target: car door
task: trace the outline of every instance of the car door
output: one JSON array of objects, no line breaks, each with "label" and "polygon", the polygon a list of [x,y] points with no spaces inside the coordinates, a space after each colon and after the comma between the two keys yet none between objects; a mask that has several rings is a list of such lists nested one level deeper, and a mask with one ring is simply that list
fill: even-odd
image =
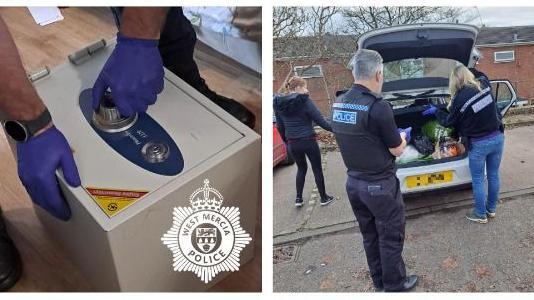
[{"label": "car door", "polygon": [[286,148],[284,143],[279,132],[278,131],[276,124],[273,119],[273,166],[275,166],[279,163],[284,160],[287,154],[286,153]]},{"label": "car door", "polygon": [[511,83],[507,80],[490,80],[492,94],[497,103],[497,106],[500,111],[501,117],[505,115],[515,102],[517,100],[517,96],[515,91]]}]

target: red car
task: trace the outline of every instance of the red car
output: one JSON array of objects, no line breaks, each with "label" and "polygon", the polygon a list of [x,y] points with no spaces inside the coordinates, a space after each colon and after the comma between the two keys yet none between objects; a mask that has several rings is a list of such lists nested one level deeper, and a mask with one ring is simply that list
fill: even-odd
[{"label": "red car", "polygon": [[294,163],[294,161],[289,152],[286,145],[282,139],[276,125],[276,123],[273,119],[273,167],[279,165],[290,165]]}]

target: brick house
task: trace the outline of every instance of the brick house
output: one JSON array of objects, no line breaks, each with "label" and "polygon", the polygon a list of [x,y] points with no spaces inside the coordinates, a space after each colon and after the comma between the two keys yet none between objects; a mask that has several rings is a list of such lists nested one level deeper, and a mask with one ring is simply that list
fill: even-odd
[{"label": "brick house", "polygon": [[514,87],[517,93],[519,98],[527,99],[531,104],[534,99],[534,26],[522,26],[518,27],[482,27],[477,38],[477,47],[483,56],[479,63],[478,68],[487,74],[490,79],[506,79],[510,81]]},{"label": "brick house", "polygon": [[[273,69],[275,73],[273,84],[273,92],[278,93],[283,92],[284,83],[292,76],[296,73],[298,73],[307,80],[311,98],[319,109],[324,114],[330,112],[330,107],[335,96],[336,90],[344,89],[350,86],[353,81],[350,69],[347,68],[346,59],[332,58],[324,58],[320,59],[305,59],[276,61]],[[303,71],[298,69],[309,65],[314,67],[308,67]]]},{"label": "brick house", "polygon": [[[326,36],[327,48],[331,50],[328,55],[314,56],[312,43],[304,38],[299,42],[281,51],[274,51],[275,55],[273,63],[273,93],[282,93],[285,82],[292,76],[297,74],[307,79],[311,98],[325,116],[329,116],[331,104],[335,97],[335,92],[349,87],[353,81],[351,72],[347,67],[349,61],[356,48],[356,36]],[[479,62],[478,68],[487,74],[490,79],[506,79],[510,81],[516,90],[518,97],[534,102],[534,26],[523,26],[519,27],[482,27],[477,38],[476,46],[482,54],[483,58]]]},{"label": "brick house", "polygon": [[353,81],[351,71],[346,67],[355,50],[357,38],[351,35],[326,35],[324,39],[323,51],[319,52],[315,42],[312,38],[306,37],[295,39],[281,49],[276,46],[282,43],[274,41],[273,80],[273,93],[280,93],[284,91],[284,85],[290,77],[297,74],[306,78],[311,97],[316,105],[323,114],[328,115],[330,111],[331,104],[335,97],[335,92],[350,86]]}]

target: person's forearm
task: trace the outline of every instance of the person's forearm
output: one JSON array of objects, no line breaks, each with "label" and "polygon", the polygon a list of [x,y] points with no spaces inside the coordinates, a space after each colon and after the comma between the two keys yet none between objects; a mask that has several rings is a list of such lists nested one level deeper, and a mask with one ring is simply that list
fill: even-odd
[{"label": "person's forearm", "polygon": [[167,16],[168,8],[154,7],[149,8],[141,7],[129,7],[124,9],[122,16],[120,33],[126,37],[144,39],[159,39],[161,32]]},{"label": "person's forearm", "polygon": [[321,113],[314,104],[310,101],[308,101],[308,114],[313,121],[318,125],[325,130],[331,132],[332,130],[330,123],[327,122]]},{"label": "person's forearm", "polygon": [[0,16],[0,66],[2,66],[0,69],[0,110],[8,119],[15,120],[27,121],[35,119],[44,111],[45,107],[27,76],[22,64],[18,51],[10,34],[6,25]]},{"label": "person's forearm", "polygon": [[318,125],[325,130],[330,132],[332,131],[331,124],[318,112],[319,115],[318,115],[316,119],[314,119],[314,122]]},{"label": "person's forearm", "polygon": [[401,156],[403,152],[407,145],[406,139],[406,135],[404,132],[400,134],[401,138],[401,144],[395,148],[389,148],[390,153],[396,157],[397,157]]}]

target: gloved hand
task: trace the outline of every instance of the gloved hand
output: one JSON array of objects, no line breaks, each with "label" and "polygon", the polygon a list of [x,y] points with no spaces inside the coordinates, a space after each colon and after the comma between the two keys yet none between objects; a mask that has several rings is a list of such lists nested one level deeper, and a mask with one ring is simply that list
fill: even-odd
[{"label": "gloved hand", "polygon": [[402,131],[403,132],[405,133],[405,137],[406,143],[409,143],[411,139],[411,135],[412,127],[407,127],[409,128],[401,129],[403,128],[398,128],[399,135]]},{"label": "gloved hand", "polygon": [[430,115],[434,115],[436,113],[437,109],[437,107],[431,104],[429,105],[428,105],[426,110],[422,112],[422,115],[425,116]]},{"label": "gloved hand", "polygon": [[18,167],[18,171],[19,177],[25,187],[33,202],[49,212],[54,216],[63,220],[68,220],[71,215],[70,209],[63,197],[55,175],[56,169],[61,168],[67,183],[75,188],[81,184],[77,168],[74,161],[72,153],[67,141],[61,132],[53,126],[42,133],[24,142],[17,143]]},{"label": "gloved hand", "polygon": [[157,94],[162,93],[164,82],[164,73],[162,59],[158,49],[158,40],[152,40],[129,38],[118,34],[116,47],[104,66],[93,87],[93,109],[98,109],[101,100],[106,90],[110,88],[114,103],[122,116],[130,116],[137,112],[145,112],[149,106],[156,102]]}]

